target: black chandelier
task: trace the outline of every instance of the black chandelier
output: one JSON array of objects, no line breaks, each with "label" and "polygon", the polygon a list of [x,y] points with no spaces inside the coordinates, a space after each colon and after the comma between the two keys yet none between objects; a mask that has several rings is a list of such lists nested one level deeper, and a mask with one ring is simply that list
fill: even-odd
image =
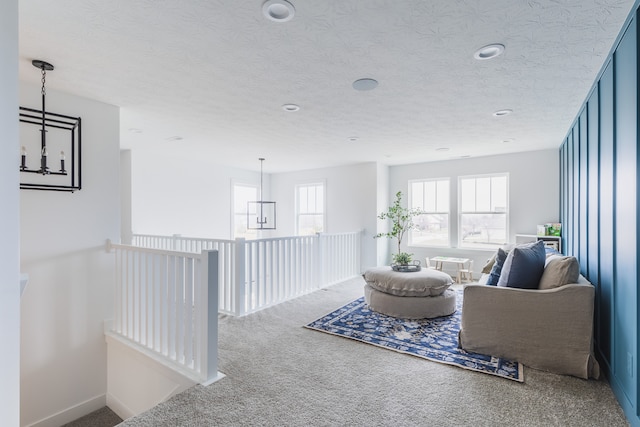
[{"label": "black chandelier", "polygon": [[[42,109],[38,110],[24,107],[19,107],[20,139],[22,143],[20,153],[21,158],[19,170],[21,174],[20,189],[44,190],[73,192],[81,189],[81,118],[47,112],[45,108],[46,91],[45,87],[46,77],[46,72],[54,69],[53,64],[40,60],[33,60],[32,65],[42,71],[41,86]],[[30,152],[40,153],[39,168],[29,168],[27,159]],[[59,169],[49,166],[49,150],[59,152]],[[70,157],[70,162],[66,164],[67,152]],[[40,134],[38,139],[38,130]]]},{"label": "black chandelier", "polygon": [[272,201],[263,201],[263,164],[264,158],[259,158],[261,163],[260,174],[260,201],[249,201],[247,208],[247,229],[270,230],[276,229],[276,202]]}]

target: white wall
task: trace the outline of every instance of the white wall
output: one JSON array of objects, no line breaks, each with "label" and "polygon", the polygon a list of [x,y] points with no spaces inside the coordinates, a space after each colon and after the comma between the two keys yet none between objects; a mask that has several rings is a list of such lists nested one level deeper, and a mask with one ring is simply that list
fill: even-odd
[{"label": "white wall", "polygon": [[131,347],[112,335],[106,335],[108,351],[108,383],[107,406],[121,418],[126,419],[140,414],[175,395],[193,386],[197,383],[164,364]]},{"label": "white wall", "polygon": [[0,94],[0,129],[2,129],[2,155],[0,155],[0,198],[2,205],[0,212],[0,233],[3,242],[0,248],[0,339],[2,343],[0,354],[0,412],[3,426],[14,427],[19,426],[20,390],[20,305],[19,282],[19,199],[17,162],[18,158],[18,124],[17,120],[18,98],[18,0],[3,0],[0,6]]},{"label": "white wall", "polygon": [[[548,222],[559,222],[559,157],[558,150],[544,150],[521,153],[399,166],[390,167],[389,195],[393,199],[396,192],[400,190],[406,195],[408,194],[408,180],[447,177],[451,179],[451,187],[452,206],[457,205],[457,181],[459,176],[507,172],[509,173],[509,202],[510,216],[509,233],[511,242],[515,242],[515,234],[536,234],[536,225]],[[406,247],[407,252],[415,254],[414,259],[424,260],[425,256],[434,256],[438,255],[466,257],[474,260],[474,271],[479,272],[484,262],[493,251],[474,250],[451,248],[436,248]],[[457,206],[450,214],[450,227],[457,229]],[[457,242],[453,241],[451,246],[456,246]]]},{"label": "white wall", "polygon": [[295,235],[295,188],[297,184],[323,181],[326,185],[326,232],[331,233],[349,232],[363,229],[362,248],[362,266],[365,268],[377,265],[376,244],[372,236],[376,234],[377,224],[377,200],[378,166],[374,163],[366,163],[356,165],[277,174],[271,175],[271,191],[274,199],[277,203],[277,236],[290,236]]},{"label": "white wall", "polygon": [[[21,311],[21,425],[58,426],[103,406],[106,401],[106,346],[103,331],[103,320],[112,317],[114,268],[113,256],[104,252],[106,238],[118,241],[120,234],[119,163],[119,108],[48,89],[47,94],[47,110],[63,114],[82,117],[83,165],[83,189],[74,193],[25,190],[20,191],[21,241],[21,270],[29,275],[29,283],[22,298]],[[40,108],[40,87],[20,84],[20,103],[24,106]],[[17,161],[20,144],[15,143],[11,150],[13,162]]]},{"label": "white wall", "polygon": [[[168,235],[177,234],[190,237],[231,238],[231,195],[232,181],[236,180],[240,182],[260,185],[260,173],[223,166],[211,166],[208,162],[212,159],[201,159],[190,155],[191,151],[185,146],[180,150],[166,152],[162,151],[132,150],[131,157],[132,207],[132,228],[135,233]],[[268,177],[265,173],[265,200],[268,200]]]},{"label": "white wall", "polygon": [[[386,211],[390,205],[389,184],[389,166],[378,164],[377,181],[377,190],[376,211],[378,214]],[[388,265],[390,258],[390,247],[386,238],[378,238],[376,241],[377,254],[376,263],[377,266]],[[381,219],[377,219],[377,229],[376,234],[379,233],[388,232],[389,228],[389,222]]]},{"label": "white wall", "polygon": [[132,240],[132,197],[131,174],[132,167],[131,162],[131,150],[121,150],[120,155],[120,187],[121,209],[120,213],[121,223],[121,244],[131,244]]}]

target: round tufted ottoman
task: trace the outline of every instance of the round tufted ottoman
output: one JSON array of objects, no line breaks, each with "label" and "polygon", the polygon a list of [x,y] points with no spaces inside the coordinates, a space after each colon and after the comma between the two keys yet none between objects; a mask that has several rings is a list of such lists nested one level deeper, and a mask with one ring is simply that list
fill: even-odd
[{"label": "round tufted ottoman", "polygon": [[367,270],[363,275],[366,283],[364,290],[365,300],[372,310],[394,317],[412,319],[431,318],[449,315],[455,312],[455,303],[456,299],[455,292],[448,289],[453,282],[451,276],[440,271],[429,269],[423,269],[417,272],[406,273],[393,271],[390,267],[380,267]]}]

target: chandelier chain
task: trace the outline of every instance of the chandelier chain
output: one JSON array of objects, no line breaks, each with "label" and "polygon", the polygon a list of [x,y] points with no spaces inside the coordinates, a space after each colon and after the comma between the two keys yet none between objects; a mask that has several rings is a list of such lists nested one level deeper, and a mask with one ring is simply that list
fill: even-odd
[{"label": "chandelier chain", "polygon": [[41,80],[42,85],[41,92],[42,95],[46,95],[45,85],[46,77],[46,71],[44,67],[44,65],[41,70],[42,77]]}]

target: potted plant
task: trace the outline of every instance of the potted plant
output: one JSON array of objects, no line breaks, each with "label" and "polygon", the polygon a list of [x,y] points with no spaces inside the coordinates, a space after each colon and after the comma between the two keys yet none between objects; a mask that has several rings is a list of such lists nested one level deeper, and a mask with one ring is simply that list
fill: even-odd
[{"label": "potted plant", "polygon": [[[396,194],[396,199],[386,212],[381,213],[378,218],[383,220],[387,219],[391,220],[391,230],[384,233],[378,233],[374,238],[386,237],[392,239],[397,239],[398,253],[393,255],[393,260],[392,269],[400,271],[416,271],[420,269],[420,265],[419,261],[412,261],[412,254],[401,251],[401,244],[405,235],[409,230],[417,228],[417,224],[412,221],[414,217],[424,213],[422,210],[415,208],[404,208],[401,203],[403,193],[399,190]],[[400,266],[405,268],[394,268],[394,266]]]},{"label": "potted plant", "polygon": [[[392,258],[393,261],[392,266],[395,270],[409,270],[408,266],[413,266],[417,265],[419,267],[420,264],[418,260],[414,261],[412,259],[413,254],[408,253],[404,252],[402,252],[393,255]],[[416,270],[420,268],[413,267],[410,269]]]}]

